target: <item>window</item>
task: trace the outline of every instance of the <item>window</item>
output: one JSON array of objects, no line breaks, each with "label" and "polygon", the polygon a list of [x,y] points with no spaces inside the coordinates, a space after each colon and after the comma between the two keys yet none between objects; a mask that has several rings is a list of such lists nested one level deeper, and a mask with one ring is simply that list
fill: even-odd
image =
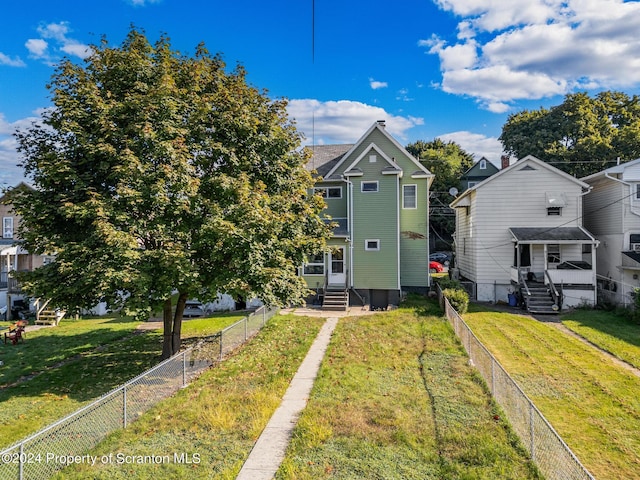
[{"label": "window", "polygon": [[560,244],[548,244],[547,247],[547,262],[550,264],[558,264],[561,262],[560,251]]},{"label": "window", "polygon": [[636,200],[640,200],[640,184],[636,184],[636,193],[635,198]]},{"label": "window", "polygon": [[380,249],[380,240],[378,239],[368,239],[366,240],[365,241],[365,251],[379,251]]},{"label": "window", "polygon": [[378,181],[364,181],[362,182],[361,183],[361,192],[378,192]]},{"label": "window", "polygon": [[486,169],[486,160],[482,159],[479,163],[479,168],[482,170]]},{"label": "window", "polygon": [[417,209],[417,185],[403,185],[403,209]]},{"label": "window", "polygon": [[13,217],[3,217],[3,238],[13,238]]},{"label": "window", "polygon": [[377,156],[375,155],[370,155],[369,158],[369,162],[372,163],[376,163],[377,161]]},{"label": "window", "polygon": [[327,199],[338,199],[342,198],[342,187],[314,187],[314,193],[319,193],[323,198]]},{"label": "window", "polygon": [[325,267],[324,262],[324,254],[320,253],[310,257],[307,263],[304,264],[303,273],[305,275],[324,275],[324,271]]},{"label": "window", "polygon": [[468,188],[471,188],[479,183],[478,181],[469,181],[468,184]]},{"label": "window", "polygon": [[561,216],[562,214],[562,207],[548,207],[547,210],[547,215],[550,216]]}]

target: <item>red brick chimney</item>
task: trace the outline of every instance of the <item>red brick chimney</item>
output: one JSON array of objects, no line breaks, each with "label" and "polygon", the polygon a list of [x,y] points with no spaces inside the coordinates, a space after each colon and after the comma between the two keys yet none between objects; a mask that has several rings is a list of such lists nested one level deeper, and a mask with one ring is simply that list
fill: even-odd
[{"label": "red brick chimney", "polygon": [[505,155],[502,155],[501,158],[501,169],[504,169],[510,166],[510,160],[509,156]]}]

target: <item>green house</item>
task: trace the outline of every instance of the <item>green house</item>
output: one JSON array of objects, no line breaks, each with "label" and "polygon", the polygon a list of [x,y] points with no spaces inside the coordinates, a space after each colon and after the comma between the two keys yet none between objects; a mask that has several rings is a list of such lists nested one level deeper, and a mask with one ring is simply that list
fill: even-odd
[{"label": "green house", "polygon": [[326,252],[321,252],[301,267],[301,274],[310,288],[317,292],[314,301],[327,309],[346,309],[348,305],[368,305],[373,309],[381,309],[398,303],[403,292],[415,291],[426,292],[429,286],[428,263],[429,188],[434,176],[387,132],[384,122],[380,121],[373,124],[355,145],[325,145],[310,147],[313,153],[307,167],[319,178],[313,192],[322,195],[326,203],[325,216],[335,227]]}]

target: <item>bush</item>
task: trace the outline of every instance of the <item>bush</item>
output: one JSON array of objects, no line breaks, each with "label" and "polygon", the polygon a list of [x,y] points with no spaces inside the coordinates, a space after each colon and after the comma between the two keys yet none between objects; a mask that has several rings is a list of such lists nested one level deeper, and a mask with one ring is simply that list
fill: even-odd
[{"label": "bush", "polygon": [[446,289],[454,289],[463,290],[462,284],[457,280],[452,279],[448,277],[441,277],[436,279],[435,279],[438,284],[443,291]]},{"label": "bush", "polygon": [[448,288],[443,290],[443,294],[449,301],[451,305],[459,314],[463,314],[467,312],[468,307],[469,303],[469,296],[467,292],[463,289],[452,288]]}]

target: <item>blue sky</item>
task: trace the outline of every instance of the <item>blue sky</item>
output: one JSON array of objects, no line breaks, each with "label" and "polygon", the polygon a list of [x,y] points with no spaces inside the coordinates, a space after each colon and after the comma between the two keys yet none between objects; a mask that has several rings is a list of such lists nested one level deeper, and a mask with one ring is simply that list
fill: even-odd
[{"label": "blue sky", "polygon": [[12,131],[29,125],[50,103],[46,86],[56,63],[65,56],[81,63],[89,45],[98,43],[103,35],[115,46],[120,45],[131,25],[144,29],[151,42],[166,32],[174,48],[188,55],[203,41],[211,52],[220,52],[229,66],[244,65],[250,82],[273,96],[290,99],[289,112],[310,144],[353,143],[375,120],[386,119],[388,129],[403,145],[417,140],[452,139],[478,159],[483,156],[498,164],[502,146],[497,139],[509,113],[562,103],[564,94],[577,91],[620,90],[632,95],[640,92],[640,1],[615,0],[408,0],[397,2],[350,0],[224,0],[27,0],[1,3],[0,7],[0,185],[14,185],[23,179]]}]

